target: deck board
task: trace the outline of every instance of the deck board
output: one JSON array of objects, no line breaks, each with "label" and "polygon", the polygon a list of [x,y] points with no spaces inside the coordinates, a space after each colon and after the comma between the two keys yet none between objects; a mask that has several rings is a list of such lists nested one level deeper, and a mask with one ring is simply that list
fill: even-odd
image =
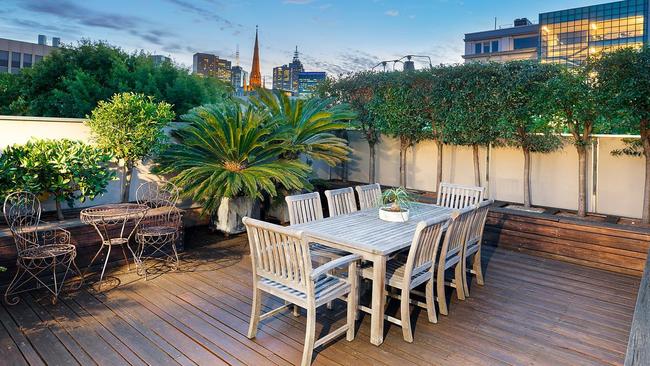
[{"label": "deck board", "polygon": [[[150,276],[148,282],[120,267],[111,273],[120,280],[120,286],[108,291],[98,292],[87,286],[77,292],[64,295],[57,305],[51,305],[44,294],[36,293],[24,296],[18,306],[0,305],[0,357],[11,364],[26,364],[177,365],[290,365],[300,362],[306,319],[282,313],[262,322],[257,338],[251,341],[246,337],[252,292],[250,263],[245,235],[221,240],[202,240],[202,246],[188,245],[180,272]],[[437,324],[428,323],[425,312],[414,310],[414,343],[403,342],[400,328],[387,324],[385,342],[378,348],[369,343],[370,318],[363,315],[358,325],[357,337],[352,343],[341,339],[318,349],[314,361],[315,365],[463,365],[615,365],[623,363],[639,282],[639,278],[486,246],[484,253],[486,286],[471,286],[471,297],[461,302],[452,293],[449,316],[441,316]],[[319,309],[317,335],[344,323],[346,305],[337,301],[333,310]],[[278,299],[264,298],[263,305],[266,310],[281,303]],[[389,304],[389,311],[396,311],[396,304]]]}]

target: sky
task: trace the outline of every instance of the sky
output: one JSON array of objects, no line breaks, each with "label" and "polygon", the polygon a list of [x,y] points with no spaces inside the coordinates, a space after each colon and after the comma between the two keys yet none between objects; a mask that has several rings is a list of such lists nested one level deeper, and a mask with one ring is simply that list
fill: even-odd
[{"label": "sky", "polygon": [[306,71],[323,71],[336,75],[343,73],[370,69],[382,60],[393,60],[408,54],[426,55],[432,59],[433,64],[462,62],[464,33],[494,29],[495,19],[498,27],[511,26],[514,18],[527,17],[537,23],[538,13],[601,3],[605,1],[583,0],[401,0],[192,0],[2,0],[3,5],[0,9],[0,37],[35,42],[38,34],[60,37],[63,43],[74,44],[81,39],[104,40],[127,51],[140,50],[168,56],[185,67],[191,67],[193,53],[198,52],[213,53],[234,62],[237,44],[240,50],[240,63],[245,69],[250,70],[256,24],[259,28],[262,75],[270,82],[273,67],[290,62],[296,45]]}]

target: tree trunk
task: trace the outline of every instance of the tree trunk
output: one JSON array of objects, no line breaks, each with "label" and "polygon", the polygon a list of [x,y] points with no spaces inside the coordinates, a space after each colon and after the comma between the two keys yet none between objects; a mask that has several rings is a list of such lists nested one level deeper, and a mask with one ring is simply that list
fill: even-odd
[{"label": "tree trunk", "polygon": [[406,155],[408,147],[409,146],[407,140],[402,138],[401,140],[400,138],[400,186],[406,188]]},{"label": "tree trunk", "polygon": [[587,181],[586,177],[587,173],[587,162],[586,153],[587,155],[586,147],[582,144],[577,144],[576,147],[578,155],[579,163],[579,181],[578,190],[579,188],[578,196],[578,216],[582,217],[586,217],[587,195]]},{"label": "tree trunk", "polygon": [[124,163],[123,167],[121,197],[121,202],[125,203],[129,202],[130,184],[131,186],[132,174],[134,165],[134,161],[126,160]]},{"label": "tree trunk", "polygon": [[645,185],[643,188],[643,211],[642,220],[644,224],[650,224],[650,132],[645,129],[641,129],[641,138],[643,141],[643,155],[645,158]]},{"label": "tree trunk", "polygon": [[376,162],[375,157],[375,147],[376,143],[374,142],[368,142],[369,146],[369,181],[368,183],[376,183],[375,174],[375,166]]},{"label": "tree trunk", "polygon": [[57,216],[59,221],[63,221],[64,219],[64,217],[62,211],[61,202],[57,199],[55,197],[55,201]]},{"label": "tree trunk", "polygon": [[442,141],[438,140],[436,140],[437,152],[437,167],[436,188],[436,192],[439,192],[439,188],[442,181],[442,177],[443,169],[442,171],[443,157],[443,145]]},{"label": "tree trunk", "polygon": [[531,155],[529,149],[523,148],[524,158],[524,200],[523,204],[525,208],[531,207],[530,179],[530,175]]},{"label": "tree trunk", "polygon": [[479,160],[479,146],[477,145],[472,145],[473,151],[474,174],[475,182],[475,186],[480,187],[481,185],[480,169]]}]

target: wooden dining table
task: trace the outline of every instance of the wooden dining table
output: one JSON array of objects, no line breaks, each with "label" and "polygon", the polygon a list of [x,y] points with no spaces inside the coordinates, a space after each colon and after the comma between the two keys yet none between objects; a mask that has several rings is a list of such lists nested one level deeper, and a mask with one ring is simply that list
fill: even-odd
[{"label": "wooden dining table", "polygon": [[379,219],[378,208],[371,208],[344,215],[326,218],[306,223],[290,226],[298,230],[301,230],[310,241],[359,255],[366,261],[372,262],[373,270],[371,309],[371,343],[378,346],[383,343],[383,334],[385,298],[384,293],[387,260],[395,253],[410,246],[418,223],[425,219],[451,214],[453,210],[449,208],[423,203],[412,203],[409,209],[410,215],[408,222],[387,222]]}]

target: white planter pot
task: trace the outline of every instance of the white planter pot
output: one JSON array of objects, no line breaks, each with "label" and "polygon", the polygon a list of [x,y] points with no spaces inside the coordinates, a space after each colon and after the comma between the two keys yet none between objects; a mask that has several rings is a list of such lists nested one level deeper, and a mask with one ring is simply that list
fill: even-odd
[{"label": "white planter pot", "polygon": [[390,222],[404,222],[408,221],[409,217],[409,210],[405,210],[401,212],[395,212],[386,210],[382,208],[379,208],[379,218],[382,220]]},{"label": "white planter pot", "polygon": [[242,218],[246,216],[256,218],[260,218],[259,205],[256,200],[246,197],[227,198],[223,197],[221,201],[217,214],[216,229],[227,234],[235,234],[245,232],[245,227],[242,222]]}]

